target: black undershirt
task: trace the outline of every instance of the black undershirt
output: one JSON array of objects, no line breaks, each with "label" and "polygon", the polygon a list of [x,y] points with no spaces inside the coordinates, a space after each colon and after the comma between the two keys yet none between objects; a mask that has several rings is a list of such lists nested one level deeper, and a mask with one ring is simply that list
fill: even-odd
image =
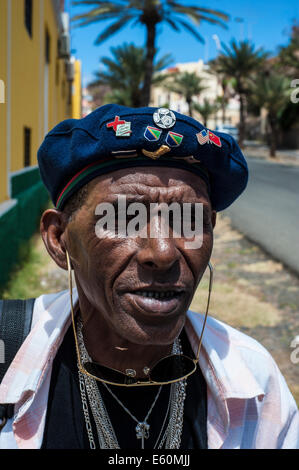
[{"label": "black undershirt", "polygon": [[[51,378],[45,427],[42,448],[47,449],[90,449],[83,412],[79,385],[75,343],[71,326],[65,336],[54,360]],[[202,449],[207,448],[207,410],[206,383],[199,367],[197,372],[188,377],[187,381],[183,428],[180,449]],[[141,440],[136,439],[136,423],[123,409],[100,382],[97,382],[118,441],[121,449],[141,449]],[[158,391],[158,386],[137,387],[130,388],[114,386],[110,386],[111,389],[136,418],[142,422],[149,410]],[[164,385],[157,401],[147,421],[150,426],[150,436],[145,442],[145,449],[153,449],[160,432],[167,411],[169,399],[170,385]],[[190,344],[184,329],[180,336],[184,354],[193,356]],[[99,448],[96,430],[91,410],[89,412],[96,447]]]}]

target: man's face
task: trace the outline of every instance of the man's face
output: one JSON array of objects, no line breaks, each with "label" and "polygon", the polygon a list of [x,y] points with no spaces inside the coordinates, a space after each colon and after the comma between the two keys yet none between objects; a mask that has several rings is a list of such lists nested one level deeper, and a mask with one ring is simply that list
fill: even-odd
[{"label": "man's face", "polygon": [[[211,207],[205,183],[196,175],[181,169],[147,167],[141,169],[121,170],[96,178],[89,186],[89,190],[85,204],[78,210],[68,224],[64,236],[74,270],[79,292],[89,306],[93,316],[100,315],[108,327],[122,338],[136,344],[170,345],[181,331],[185,321],[185,316],[196,288],[206,268],[211,255],[213,240],[213,227],[215,215]],[[96,235],[95,226],[100,217],[96,213],[96,207],[103,202],[116,203],[119,196],[126,196],[128,202],[142,202],[148,209],[150,203],[202,203],[204,215],[203,220],[203,245],[196,249],[185,249],[185,238],[170,237],[133,237],[119,238],[108,232],[101,239]]]}]

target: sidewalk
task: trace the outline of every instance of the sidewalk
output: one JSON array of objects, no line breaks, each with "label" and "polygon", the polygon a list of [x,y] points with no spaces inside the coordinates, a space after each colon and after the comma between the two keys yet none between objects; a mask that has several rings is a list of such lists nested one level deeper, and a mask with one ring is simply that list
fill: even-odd
[{"label": "sidewalk", "polygon": [[243,150],[246,158],[249,157],[265,159],[274,163],[281,163],[286,164],[299,165],[299,149],[277,149],[275,157],[270,157],[269,152],[269,147],[266,145],[256,141],[245,141],[245,147]]},{"label": "sidewalk", "polygon": [[[210,315],[234,327],[257,340],[273,355],[299,407],[299,362],[295,363],[291,361],[291,355],[294,350],[290,343],[299,335],[299,277],[290,272],[280,263],[274,260],[260,248],[250,241],[242,234],[232,228],[228,217],[218,214],[216,223],[214,248],[211,261],[214,267],[214,285],[211,298]],[[195,311],[205,311],[205,303],[207,298],[208,278],[206,273],[195,295],[190,308]]]}]

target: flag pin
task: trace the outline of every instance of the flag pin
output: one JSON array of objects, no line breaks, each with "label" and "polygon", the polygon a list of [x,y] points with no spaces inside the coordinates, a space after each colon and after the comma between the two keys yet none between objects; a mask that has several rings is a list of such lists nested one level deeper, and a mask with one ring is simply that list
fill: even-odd
[{"label": "flag pin", "polygon": [[209,130],[203,129],[202,131],[196,134],[197,139],[200,145],[202,145],[206,143],[212,143],[220,148],[222,145],[220,138]]},{"label": "flag pin", "polygon": [[171,147],[176,147],[180,145],[183,139],[183,135],[169,131],[166,138],[166,143]]},{"label": "flag pin", "polygon": [[162,132],[161,130],[155,127],[149,126],[147,126],[146,130],[145,128],[144,137],[149,141],[155,141],[159,140],[160,137]]}]

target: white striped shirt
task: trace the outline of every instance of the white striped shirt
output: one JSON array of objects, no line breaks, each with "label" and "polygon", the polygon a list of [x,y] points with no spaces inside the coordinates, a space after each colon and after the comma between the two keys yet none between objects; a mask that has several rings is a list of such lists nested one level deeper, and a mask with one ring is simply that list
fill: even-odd
[{"label": "white striped shirt", "polygon": [[[295,449],[299,449],[299,412],[285,381],[271,355],[258,342],[233,328],[209,316],[204,334],[199,364],[207,384],[208,408],[207,428],[209,448],[238,449]],[[15,403],[15,413],[12,419],[8,420],[0,435],[0,449],[39,449],[42,444],[53,359],[71,322],[69,293],[65,291],[56,294],[42,295],[35,302],[31,331],[12,362],[0,386],[0,403]],[[185,328],[192,347],[196,353],[203,322],[203,315],[188,311]],[[74,290],[74,303],[78,299],[76,290]]]}]

